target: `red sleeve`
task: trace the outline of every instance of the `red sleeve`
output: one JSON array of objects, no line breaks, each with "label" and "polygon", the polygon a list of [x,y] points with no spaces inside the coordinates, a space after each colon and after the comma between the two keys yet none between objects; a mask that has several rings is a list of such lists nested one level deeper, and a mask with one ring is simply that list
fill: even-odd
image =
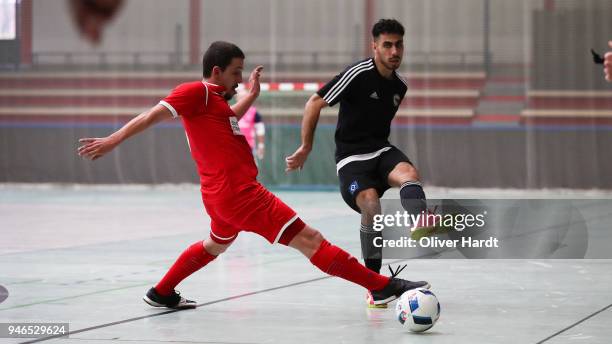
[{"label": "red sleeve", "polygon": [[198,112],[194,111],[204,103],[205,93],[204,87],[201,82],[193,82],[189,83],[185,83],[178,86],[166,97],[159,103],[169,109],[175,118],[179,116],[189,117]]}]

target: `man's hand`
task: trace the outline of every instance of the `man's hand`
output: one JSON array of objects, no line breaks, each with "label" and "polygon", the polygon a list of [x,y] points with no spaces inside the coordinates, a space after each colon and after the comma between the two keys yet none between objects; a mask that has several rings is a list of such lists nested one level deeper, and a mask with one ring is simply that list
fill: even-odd
[{"label": "man's hand", "polygon": [[305,148],[304,146],[300,146],[292,156],[286,157],[286,167],[285,172],[289,172],[302,169],[305,163],[310,152],[310,149]]},{"label": "man's hand", "polygon": [[87,158],[91,160],[95,160],[101,157],[112,150],[118,144],[113,141],[109,136],[104,138],[83,138],[78,141],[83,145],[78,147],[78,155]]},{"label": "man's hand", "polygon": [[[606,79],[608,82],[612,82],[612,51],[605,53],[604,71]],[[609,47],[612,48],[612,41],[609,41]]]},{"label": "man's hand", "polygon": [[263,160],[265,155],[265,145],[260,143],[260,144],[257,145],[256,153],[257,157],[259,160]]},{"label": "man's hand", "polygon": [[262,65],[258,65],[251,73],[249,79],[249,86],[250,84],[249,94],[255,96],[255,98],[259,96],[260,90],[260,78],[264,67]]},{"label": "man's hand", "polygon": [[249,85],[249,89],[238,97],[238,100],[231,108],[237,118],[240,119],[252,105],[259,95],[260,91],[260,79],[263,66],[259,65],[252,71],[248,81]]}]

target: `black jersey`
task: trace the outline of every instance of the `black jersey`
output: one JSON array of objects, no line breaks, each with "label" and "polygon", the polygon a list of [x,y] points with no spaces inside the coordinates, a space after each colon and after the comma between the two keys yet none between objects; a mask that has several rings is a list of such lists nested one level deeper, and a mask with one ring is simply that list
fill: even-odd
[{"label": "black jersey", "polygon": [[392,75],[392,79],[386,79],[377,71],[373,57],[352,65],[336,76],[320,89],[317,93],[330,107],[340,102],[339,116],[335,133],[336,153],[336,163],[350,156],[371,153],[389,146],[390,125],[407,90],[407,82],[395,72]]}]

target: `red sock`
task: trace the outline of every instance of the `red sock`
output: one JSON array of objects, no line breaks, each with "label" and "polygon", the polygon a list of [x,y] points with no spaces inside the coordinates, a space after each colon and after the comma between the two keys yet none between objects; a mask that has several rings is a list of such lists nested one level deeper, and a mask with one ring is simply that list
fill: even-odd
[{"label": "red sock", "polygon": [[374,272],[359,263],[356,259],[340,248],[324,240],[321,244],[319,248],[311,258],[310,262],[324,272],[331,275],[336,276],[360,285],[369,290],[378,290],[383,288],[387,285],[389,278]]},{"label": "red sock", "polygon": [[205,249],[202,241],[198,241],[185,250],[171,267],[159,283],[155,286],[155,290],[162,295],[167,295],[171,294],[175,287],[184,279],[206,265],[217,257],[208,253]]}]

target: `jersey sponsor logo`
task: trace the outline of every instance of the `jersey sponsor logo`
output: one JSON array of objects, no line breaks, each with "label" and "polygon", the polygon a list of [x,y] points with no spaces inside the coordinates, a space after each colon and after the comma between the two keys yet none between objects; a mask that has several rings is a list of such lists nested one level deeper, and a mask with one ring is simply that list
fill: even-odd
[{"label": "jersey sponsor logo", "polygon": [[239,125],[238,120],[235,116],[230,116],[232,117],[229,117],[230,126],[231,126],[233,134],[236,135],[243,135],[240,129]]},{"label": "jersey sponsor logo", "polygon": [[376,100],[380,99],[376,91],[374,91],[371,95],[370,93],[370,98],[374,99],[378,99]]},{"label": "jersey sponsor logo", "polygon": [[353,194],[358,190],[359,186],[357,181],[353,181],[350,185],[349,187],[349,191],[351,195],[355,195]]},{"label": "jersey sponsor logo", "polygon": [[393,97],[393,103],[395,107],[398,107],[400,103],[401,99],[399,95],[397,94],[396,93]]}]

